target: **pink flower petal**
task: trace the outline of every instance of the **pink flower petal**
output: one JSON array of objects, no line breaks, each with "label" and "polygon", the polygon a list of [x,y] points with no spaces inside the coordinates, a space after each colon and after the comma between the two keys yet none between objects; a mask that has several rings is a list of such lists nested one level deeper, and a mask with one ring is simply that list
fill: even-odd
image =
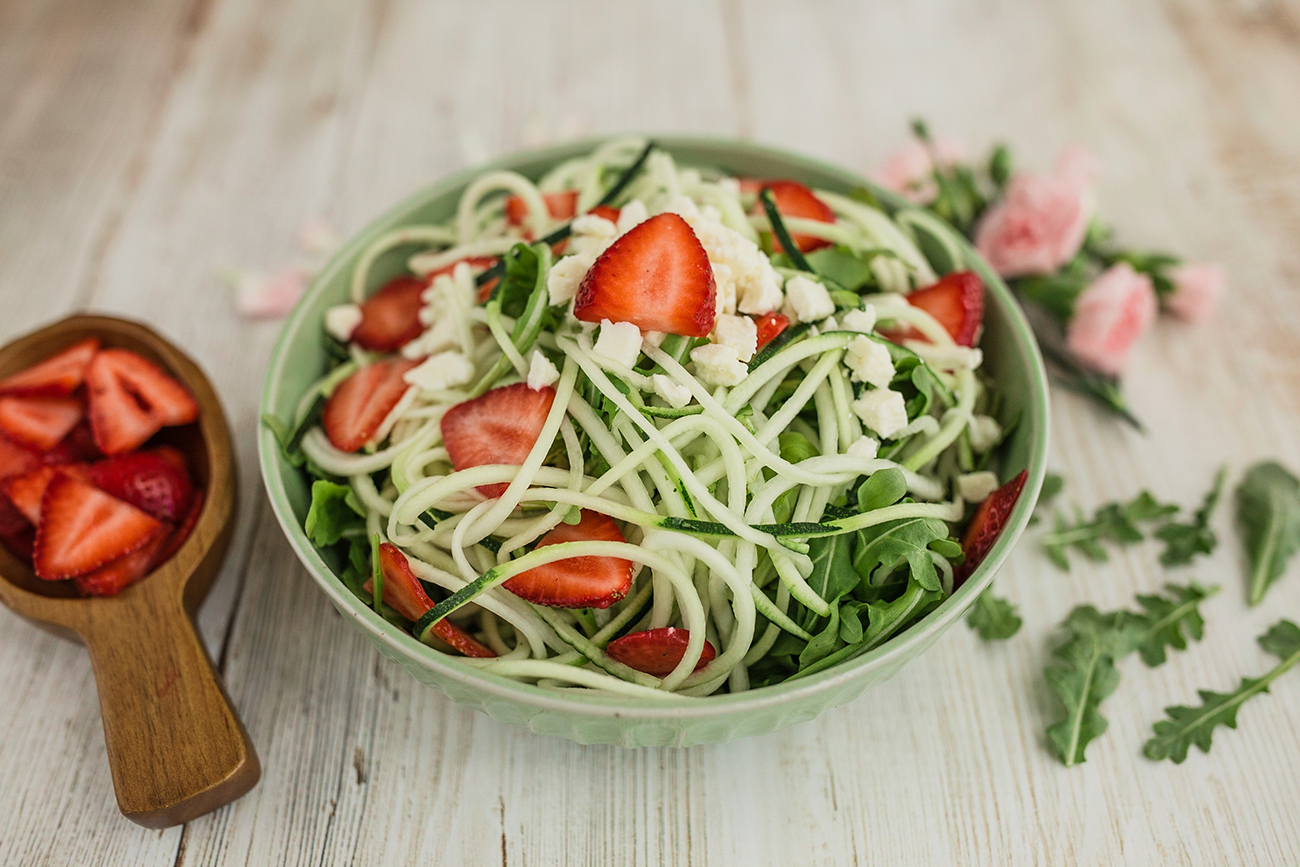
[{"label": "pink flower petal", "polygon": [[1100,174],[1100,163],[1086,147],[1076,144],[1064,148],[1058,157],[1054,174],[1059,178],[1072,182],[1082,189],[1087,190],[1092,188]]},{"label": "pink flower petal", "polygon": [[298,229],[296,239],[299,246],[306,253],[323,256],[333,253],[341,243],[341,236],[325,218],[317,216],[307,219]]},{"label": "pink flower petal", "polygon": [[1157,311],[1157,300],[1149,276],[1136,272],[1128,263],[1118,263],[1104,272],[1080,294],[1075,303],[1074,313],[1067,327],[1067,345],[1083,362],[1104,373],[1117,375],[1123,370],[1134,344],[1153,324]]},{"label": "pink flower petal", "polygon": [[1023,173],[1012,177],[1002,201],[985,211],[976,230],[976,248],[1004,278],[1053,273],[1072,259],[1082,246],[1087,230],[1091,210],[1087,191],[1071,179]]},{"label": "pink flower petal", "polygon": [[1165,308],[1185,321],[1196,322],[1204,320],[1214,311],[1219,298],[1226,286],[1226,275],[1224,269],[1216,265],[1189,263],[1171,269],[1169,275],[1174,285],[1174,292],[1164,299]]},{"label": "pink flower petal", "polygon": [[311,276],[311,272],[305,268],[294,266],[273,275],[251,274],[241,276],[236,285],[236,310],[243,316],[250,318],[272,318],[287,315],[301,297]]},{"label": "pink flower petal", "polygon": [[[909,143],[889,156],[885,162],[871,177],[880,186],[898,194],[917,204],[923,204],[932,200],[937,192],[937,188],[931,176],[934,167],[929,146],[919,140],[913,138]],[[958,141],[947,138],[933,140],[933,148],[942,166],[947,167],[966,159],[966,148]]]}]

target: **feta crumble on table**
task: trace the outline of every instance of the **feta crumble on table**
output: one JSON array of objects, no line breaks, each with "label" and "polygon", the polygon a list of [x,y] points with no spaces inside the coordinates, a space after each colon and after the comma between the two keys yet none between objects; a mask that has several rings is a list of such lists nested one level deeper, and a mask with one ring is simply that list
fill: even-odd
[{"label": "feta crumble on table", "polygon": [[723,314],[717,317],[714,332],[715,342],[735,349],[739,360],[743,362],[749,362],[757,351],[757,325],[751,317]]},{"label": "feta crumble on table", "polygon": [[670,377],[664,374],[654,374],[651,378],[651,386],[655,394],[665,400],[671,407],[679,409],[685,407],[691,402],[692,396],[689,388],[676,382]]},{"label": "feta crumble on table", "polygon": [[882,344],[864,335],[856,337],[849,343],[844,359],[846,365],[852,372],[852,380],[860,382],[865,382],[881,388],[887,387],[895,376],[895,368],[888,349]]},{"label": "feta crumble on table", "polygon": [[642,336],[636,325],[628,322],[613,322],[604,318],[600,324],[599,335],[593,347],[594,353],[628,368],[635,366],[641,352]]},{"label": "feta crumble on table", "polygon": [[907,427],[908,421],[904,400],[901,393],[885,388],[874,388],[865,392],[851,404],[852,409],[865,425],[884,439],[890,439]]},{"label": "feta crumble on table", "polygon": [[474,366],[465,355],[458,351],[446,351],[431,356],[418,366],[406,372],[403,376],[404,381],[424,391],[443,391],[470,383],[474,376]]},{"label": "feta crumble on table", "polygon": [[330,307],[325,313],[325,330],[336,339],[345,343],[349,341],[352,334],[363,318],[360,306],[350,303]]},{"label": "feta crumble on table", "polygon": [[533,390],[539,390],[544,387],[554,385],[559,379],[559,372],[555,365],[542,353],[538,350],[534,349],[531,356],[527,382],[528,387]]},{"label": "feta crumble on table", "polygon": [[968,429],[968,434],[971,447],[976,453],[983,453],[988,451],[998,443],[1002,436],[1002,428],[998,421],[990,416],[977,414],[973,417]]},{"label": "feta crumble on table", "polygon": [[982,471],[959,475],[956,480],[957,493],[965,502],[976,503],[981,502],[999,488],[999,482],[997,477],[993,472]]},{"label": "feta crumble on table", "polygon": [[865,435],[860,437],[848,447],[846,454],[850,456],[874,459],[878,454],[879,442],[875,439]]},{"label": "feta crumble on table", "polygon": [[845,330],[856,331],[868,334],[874,330],[876,319],[876,311],[874,305],[866,304],[865,309],[848,311],[842,318],[841,327]]},{"label": "feta crumble on table", "polygon": [[785,288],[786,303],[781,311],[794,322],[816,322],[831,316],[836,309],[825,286],[799,273],[786,281]]},{"label": "feta crumble on table", "polygon": [[702,380],[710,385],[733,386],[742,381],[748,374],[748,366],[740,361],[737,351],[732,347],[720,344],[709,344],[693,349],[690,356],[695,365],[695,374]]}]

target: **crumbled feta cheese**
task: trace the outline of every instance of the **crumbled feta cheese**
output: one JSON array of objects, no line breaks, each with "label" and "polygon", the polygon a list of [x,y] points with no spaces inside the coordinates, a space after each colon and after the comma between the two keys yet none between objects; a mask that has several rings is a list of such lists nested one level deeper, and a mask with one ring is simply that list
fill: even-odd
[{"label": "crumbled feta cheese", "polygon": [[422,335],[404,345],[400,350],[403,357],[414,360],[425,357],[458,345],[460,337],[455,319],[448,314],[438,317]]},{"label": "crumbled feta cheese", "polygon": [[723,177],[716,180],[716,185],[724,192],[731,196],[738,198],[741,194],[741,187],[740,182],[737,178],[731,177]]},{"label": "crumbled feta cheese", "polygon": [[[737,308],[740,312],[754,314],[764,313],[777,310],[782,307],[784,299],[779,276],[765,255],[755,247],[759,260],[756,267],[741,277],[736,278],[738,301]],[[749,242],[737,233],[738,240]],[[736,267],[733,262],[733,272]]]},{"label": "crumbled feta cheese", "polygon": [[527,380],[528,387],[535,391],[548,386],[554,385],[559,379],[559,372],[555,365],[542,353],[534,348],[530,361],[530,365]]},{"label": "crumbled feta cheese", "polygon": [[884,439],[892,438],[907,426],[908,420],[903,396],[898,392],[883,388],[874,388],[865,392],[852,403],[851,407],[865,425]]},{"label": "crumbled feta cheese", "polygon": [[866,336],[857,336],[849,344],[843,360],[852,372],[852,380],[860,382],[865,382],[881,388],[887,387],[894,377],[895,369],[889,350],[882,344]]},{"label": "crumbled feta cheese", "polygon": [[662,213],[674,213],[680,216],[689,223],[700,220],[701,215],[698,206],[692,199],[687,196],[679,194],[671,198],[664,207]]},{"label": "crumbled feta cheese", "polygon": [[407,383],[425,391],[442,391],[472,382],[475,372],[473,364],[460,351],[446,351],[431,356],[418,366],[406,372],[403,378]]},{"label": "crumbled feta cheese", "polygon": [[577,216],[571,223],[571,247],[574,253],[589,253],[599,256],[620,234],[614,222],[596,214],[588,213]]},{"label": "crumbled feta cheese", "polygon": [[660,347],[667,335],[663,332],[653,331],[643,332],[643,352],[647,345],[656,348]]},{"label": "crumbled feta cheese", "polygon": [[644,203],[638,199],[633,199],[620,209],[616,230],[621,235],[648,219],[648,211]]},{"label": "crumbled feta cheese", "polygon": [[651,377],[651,385],[654,393],[663,399],[673,408],[683,408],[691,402],[692,396],[689,388],[676,382],[670,377],[664,374],[656,374]]},{"label": "crumbled feta cheese", "polygon": [[953,345],[937,345],[918,340],[908,340],[906,344],[933,368],[946,371],[975,370],[982,364],[982,350],[975,348]]},{"label": "crumbled feta cheese", "polygon": [[835,310],[835,306],[826,288],[821,284],[799,274],[786,281],[785,288],[786,303],[781,311],[794,322],[816,322],[831,316]]},{"label": "crumbled feta cheese", "polygon": [[848,447],[846,454],[850,456],[874,459],[877,455],[879,446],[879,442],[873,438],[864,435],[860,437]]},{"label": "crumbled feta cheese", "polygon": [[999,482],[997,477],[993,472],[982,471],[959,475],[956,480],[957,493],[965,502],[975,503],[982,502],[999,487]]},{"label": "crumbled feta cheese", "polygon": [[580,284],[596,258],[595,254],[584,252],[562,258],[553,265],[548,275],[548,287],[549,301],[552,306],[559,305],[571,300],[576,296]]},{"label": "crumbled feta cheese", "polygon": [[593,348],[594,353],[627,368],[634,366],[641,352],[642,336],[637,326],[629,322],[612,322],[604,318],[600,325],[600,332]]},{"label": "crumbled feta cheese", "polygon": [[731,269],[728,265],[720,263],[711,263],[715,284],[715,315],[734,314],[737,308],[736,285]]},{"label": "crumbled feta cheese", "polygon": [[740,361],[749,362],[757,351],[757,325],[751,317],[723,314],[717,317],[713,336],[716,343],[729,346],[735,350]]},{"label": "crumbled feta cheese", "polygon": [[325,329],[332,336],[342,342],[348,342],[353,332],[360,323],[362,318],[361,308],[355,304],[348,303],[331,307],[325,313]]},{"label": "crumbled feta cheese", "polygon": [[1002,428],[997,420],[987,415],[975,415],[972,419],[968,429],[968,434],[971,447],[977,454],[986,452],[999,442],[1002,435]]},{"label": "crumbled feta cheese", "polygon": [[856,331],[868,334],[874,330],[876,319],[876,311],[873,305],[867,304],[864,309],[848,311],[842,318],[841,326],[845,330]]},{"label": "crumbled feta cheese", "polygon": [[746,313],[763,313],[780,309],[783,298],[779,277],[765,254],[750,240],[713,217],[716,212],[702,214],[692,201],[683,197],[675,197],[665,210],[677,213],[685,219],[704,248],[711,263],[727,266],[730,270],[739,311]]},{"label": "crumbled feta cheese", "polygon": [[690,356],[696,367],[696,375],[702,380],[711,385],[734,386],[740,382],[747,376],[748,370],[747,365],[740,361],[738,354],[733,347],[720,344],[710,344],[693,349]]}]

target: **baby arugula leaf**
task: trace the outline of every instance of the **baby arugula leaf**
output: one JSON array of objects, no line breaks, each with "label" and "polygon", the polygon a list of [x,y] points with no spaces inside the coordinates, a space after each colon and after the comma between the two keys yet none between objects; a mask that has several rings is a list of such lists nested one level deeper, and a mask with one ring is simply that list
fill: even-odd
[{"label": "baby arugula leaf", "polygon": [[1249,469],[1237,489],[1237,523],[1249,556],[1250,570],[1248,585],[1248,598],[1251,605],[1259,604],[1270,585],[1282,575],[1290,558],[1300,549],[1300,481],[1279,464],[1270,461],[1256,464]]},{"label": "baby arugula leaf", "polygon": [[1166,662],[1166,647],[1185,650],[1187,643],[1184,633],[1197,642],[1203,637],[1204,623],[1198,604],[1218,592],[1218,587],[1205,588],[1193,582],[1185,587],[1174,584],[1166,584],[1167,597],[1156,595],[1138,595],[1137,600],[1144,610],[1143,614],[1131,614],[1128,618],[1133,627],[1130,632],[1143,661],[1151,668]]},{"label": "baby arugula leaf", "polygon": [[1019,631],[1022,621],[1015,606],[1008,601],[994,596],[987,589],[977,597],[975,604],[967,618],[968,625],[978,633],[981,639],[988,641],[1009,639]]},{"label": "baby arugula leaf", "polygon": [[1280,657],[1279,664],[1260,678],[1244,678],[1236,692],[1218,693],[1206,690],[1197,691],[1203,703],[1198,707],[1174,706],[1166,708],[1168,719],[1156,722],[1153,727],[1154,736],[1144,745],[1143,754],[1151,760],[1171,759],[1177,765],[1184,761],[1192,744],[1205,753],[1210,752],[1213,730],[1220,724],[1235,729],[1237,712],[1242,703],[1253,696],[1268,691],[1269,684],[1300,661],[1300,627],[1288,620],[1281,620],[1259,638],[1259,643],[1266,651]]},{"label": "baby arugula leaf", "polygon": [[1221,494],[1227,470],[1225,466],[1220,468],[1213,485],[1200,507],[1195,513],[1191,522],[1187,524],[1171,521],[1158,528],[1154,536],[1165,542],[1165,547],[1160,556],[1160,562],[1167,567],[1188,565],[1197,554],[1211,554],[1217,543],[1217,538],[1209,523]]},{"label": "baby arugula leaf", "polygon": [[1110,557],[1100,543],[1104,541],[1125,545],[1142,541],[1145,537],[1139,525],[1167,518],[1178,511],[1177,505],[1161,504],[1148,491],[1144,491],[1127,503],[1110,503],[1098,509],[1091,520],[1085,520],[1076,508],[1076,520],[1072,525],[1058,513],[1053,531],[1042,536],[1040,542],[1050,559],[1065,572],[1069,570],[1068,549],[1073,548],[1093,561],[1104,562]]},{"label": "baby arugula leaf", "polygon": [[856,535],[857,541],[852,560],[853,570],[868,584],[880,583],[903,563],[908,563],[911,577],[926,591],[940,592],[940,580],[929,546],[933,541],[948,539],[948,528],[944,522],[930,518],[911,518],[887,522],[860,530]]},{"label": "baby arugula leaf", "polygon": [[[831,635],[838,635],[838,617],[836,610],[838,601],[852,590],[861,581],[854,570],[849,548],[853,537],[847,533],[839,535],[815,537],[809,541],[809,555],[812,560],[813,568],[806,580],[811,588],[831,606],[835,627],[828,630]],[[815,623],[822,619],[814,612],[806,608],[798,624],[804,628],[811,630]]]},{"label": "baby arugula leaf", "polygon": [[304,531],[317,547],[327,547],[338,542],[346,536],[364,534],[364,520],[365,510],[349,486],[336,484],[326,480],[316,480],[312,487],[312,500],[304,524]]}]

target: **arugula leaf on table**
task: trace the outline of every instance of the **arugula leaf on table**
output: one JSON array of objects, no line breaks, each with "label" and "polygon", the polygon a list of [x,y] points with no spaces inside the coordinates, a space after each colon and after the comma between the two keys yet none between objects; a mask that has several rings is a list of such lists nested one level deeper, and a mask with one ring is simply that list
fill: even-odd
[{"label": "arugula leaf on table", "polygon": [[1148,491],[1144,491],[1127,503],[1111,503],[1098,508],[1091,520],[1085,520],[1077,510],[1075,522],[1071,525],[1058,512],[1054,530],[1041,537],[1040,543],[1051,560],[1060,568],[1066,571],[1070,569],[1067,551],[1072,548],[1094,561],[1103,562],[1109,559],[1109,555],[1099,542],[1106,541],[1124,545],[1142,541],[1145,537],[1139,525],[1166,518],[1178,511],[1177,505],[1160,504]]},{"label": "arugula leaf on table", "polygon": [[1014,604],[1008,601],[994,596],[988,589],[977,597],[975,604],[967,618],[968,625],[979,634],[980,638],[987,641],[1008,639],[1016,634],[1022,626],[1022,621]]},{"label": "arugula leaf on table", "polygon": [[316,480],[312,486],[312,500],[304,524],[304,530],[313,543],[319,547],[327,547],[336,543],[348,535],[364,534],[364,508],[356,499],[350,486],[337,484],[326,480]]},{"label": "arugula leaf on table", "polygon": [[1156,530],[1155,537],[1165,542],[1165,547],[1160,556],[1160,562],[1166,566],[1187,565],[1198,554],[1211,554],[1217,544],[1217,538],[1209,523],[1221,494],[1227,470],[1225,465],[1217,473],[1214,484],[1193,516],[1191,523],[1184,524],[1172,520]]},{"label": "arugula leaf on table", "polygon": [[1144,610],[1142,614],[1128,614],[1135,648],[1149,667],[1155,667],[1167,661],[1166,648],[1186,649],[1188,636],[1197,642],[1203,637],[1204,621],[1199,611],[1199,603],[1218,593],[1218,587],[1205,588],[1194,582],[1185,587],[1170,583],[1165,586],[1168,596],[1150,595],[1138,595],[1137,600]]},{"label": "arugula leaf on table", "polygon": [[1244,702],[1255,695],[1268,691],[1269,684],[1300,661],[1300,626],[1282,619],[1257,640],[1264,650],[1280,658],[1279,664],[1259,678],[1243,678],[1238,689],[1230,693],[1217,693],[1206,690],[1197,691],[1203,703],[1197,707],[1173,706],[1166,708],[1168,718],[1153,724],[1154,735],[1143,747],[1144,756],[1153,760],[1170,759],[1178,765],[1185,760],[1191,746],[1195,745],[1204,753],[1209,753],[1214,729],[1220,725],[1235,729],[1237,711]]},{"label": "arugula leaf on table", "polygon": [[1282,575],[1290,558],[1300,549],[1300,480],[1275,461],[1257,463],[1249,469],[1237,489],[1237,524],[1249,556],[1250,570],[1248,585],[1248,598],[1251,605],[1259,604],[1270,585]]}]

